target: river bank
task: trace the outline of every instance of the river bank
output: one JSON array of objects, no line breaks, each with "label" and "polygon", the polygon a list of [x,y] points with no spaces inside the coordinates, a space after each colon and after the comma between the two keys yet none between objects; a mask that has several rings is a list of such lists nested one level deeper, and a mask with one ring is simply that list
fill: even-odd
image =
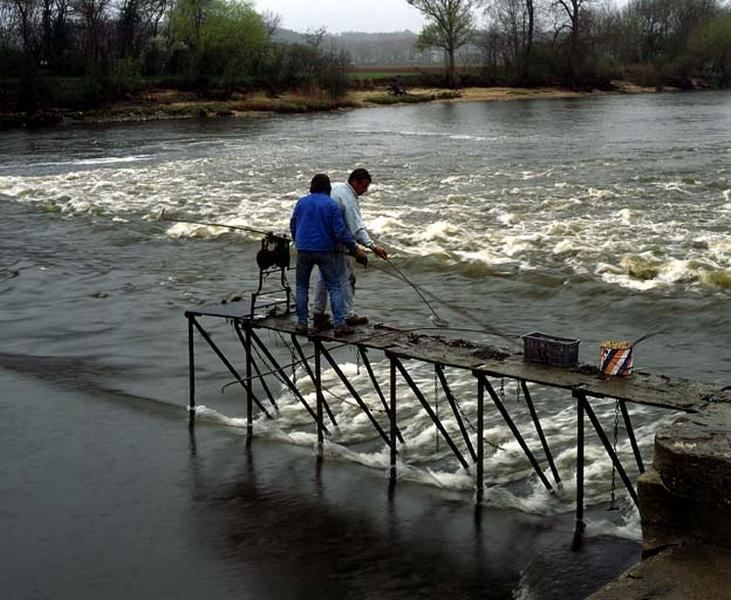
[{"label": "river bank", "polygon": [[[82,111],[76,110],[48,109],[32,113],[0,113],[0,129],[40,127],[60,124],[134,122],[179,119],[267,116],[273,114],[296,114],[345,110],[399,104],[434,102],[502,101],[533,99],[577,98],[597,95],[651,93],[659,90],[619,81],[613,83],[614,90],[579,90],[557,87],[524,88],[520,87],[474,87],[451,90],[435,88],[412,88],[398,95],[386,86],[372,90],[355,90],[338,99],[316,94],[307,95],[289,92],[275,96],[268,95],[263,91],[246,94],[234,94],[227,100],[200,99],[195,93],[176,90],[155,90],[132,96],[100,108]],[[676,88],[665,88],[660,91],[672,91]]]}]

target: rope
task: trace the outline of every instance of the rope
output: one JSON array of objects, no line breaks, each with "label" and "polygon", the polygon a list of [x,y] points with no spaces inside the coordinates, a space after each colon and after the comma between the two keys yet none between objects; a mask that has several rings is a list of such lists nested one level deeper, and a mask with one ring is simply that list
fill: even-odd
[{"label": "rope", "polygon": [[425,297],[420,288],[414,283],[393,263],[391,259],[386,258],[386,262],[396,271],[403,281],[404,281],[413,288],[428,308],[432,314],[431,320],[436,325],[440,327],[448,327],[449,323],[445,320],[441,318],[431,304]]}]

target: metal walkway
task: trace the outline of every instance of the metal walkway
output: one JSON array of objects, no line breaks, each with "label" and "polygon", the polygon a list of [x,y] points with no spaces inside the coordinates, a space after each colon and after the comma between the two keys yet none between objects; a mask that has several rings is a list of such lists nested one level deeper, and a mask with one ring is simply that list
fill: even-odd
[{"label": "metal walkway", "polygon": [[[399,442],[403,443],[397,420],[397,380],[405,381],[462,467],[475,473],[475,492],[478,506],[482,500],[484,483],[485,397],[493,403],[543,485],[551,492],[561,480],[528,388],[527,383],[564,389],[570,393],[576,403],[576,437],[577,449],[575,546],[580,545],[584,526],[584,472],[585,416],[591,423],[632,500],[638,502],[635,488],[592,407],[591,400],[595,398],[616,399],[640,474],[644,467],[626,404],[633,403],[695,413],[721,391],[706,384],[637,372],[631,378],[605,378],[595,368],[586,366],[570,369],[524,362],[522,353],[509,353],[489,346],[422,333],[418,330],[405,331],[377,324],[355,328],[355,333],[344,338],[333,338],[327,331],[309,338],[314,348],[314,356],[307,357],[300,344],[308,339],[294,334],[294,319],[288,315],[252,319],[250,307],[244,301],[200,307],[187,311],[189,348],[189,407],[192,425],[195,419],[195,331],[199,334],[245,390],[248,438],[253,436],[254,406],[270,419],[277,410],[275,396],[267,384],[267,375],[273,372],[305,408],[316,424],[320,450],[329,425],[337,426],[334,415],[324,397],[321,376],[324,361],[329,365],[368,418],[375,431],[390,449],[390,480],[395,483]],[[385,423],[379,422],[332,356],[332,348],[345,345],[355,347],[388,417]],[[457,424],[465,451],[460,449],[405,366],[410,360],[431,364]],[[316,406],[309,405],[292,379],[260,337],[262,329],[289,335],[300,361],[316,389]],[[531,450],[489,378],[507,378],[515,380],[521,389],[541,446]],[[477,413],[474,436],[469,434],[444,371],[445,367],[467,370],[474,376]],[[210,319],[230,321],[244,351],[243,375],[216,344],[202,323]],[[382,352],[390,362],[389,380],[379,383],[371,366],[369,351]],[[252,383],[257,378],[266,398],[255,396]],[[540,464],[538,452],[548,465],[551,481]]]}]

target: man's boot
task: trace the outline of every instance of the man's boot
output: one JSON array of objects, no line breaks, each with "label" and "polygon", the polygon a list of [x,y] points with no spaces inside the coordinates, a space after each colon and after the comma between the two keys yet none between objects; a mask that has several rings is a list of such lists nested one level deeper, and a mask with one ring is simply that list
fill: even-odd
[{"label": "man's boot", "polygon": [[331,329],[333,325],[330,319],[330,315],[326,313],[314,313],[313,318],[313,328],[317,331],[321,331]]}]

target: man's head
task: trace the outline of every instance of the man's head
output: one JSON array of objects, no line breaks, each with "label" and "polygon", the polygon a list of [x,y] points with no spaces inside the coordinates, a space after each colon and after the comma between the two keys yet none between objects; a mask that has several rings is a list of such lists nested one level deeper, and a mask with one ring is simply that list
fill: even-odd
[{"label": "man's head", "polygon": [[316,174],[313,178],[310,185],[310,193],[323,193],[330,196],[331,190],[331,183],[328,175],[324,174]]},{"label": "man's head", "polygon": [[358,168],[353,171],[348,178],[348,182],[358,196],[365,194],[367,192],[372,180],[371,176],[367,170],[363,168]]}]

